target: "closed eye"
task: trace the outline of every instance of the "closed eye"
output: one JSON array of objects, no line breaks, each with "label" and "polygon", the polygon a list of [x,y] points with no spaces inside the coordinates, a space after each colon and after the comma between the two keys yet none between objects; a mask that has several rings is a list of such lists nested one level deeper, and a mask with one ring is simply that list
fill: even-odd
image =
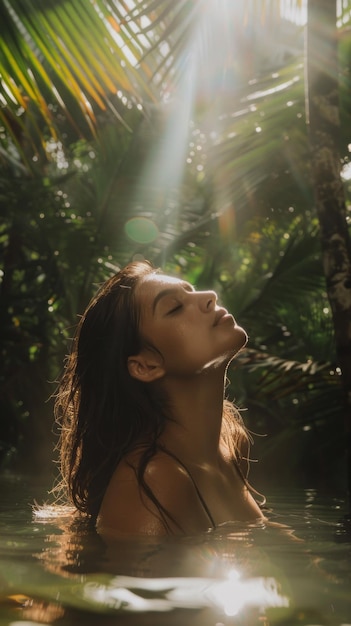
[{"label": "closed eye", "polygon": [[168,311],[167,315],[171,315],[171,314],[175,313],[181,309],[183,305],[182,304],[178,304],[174,307],[169,311]]}]

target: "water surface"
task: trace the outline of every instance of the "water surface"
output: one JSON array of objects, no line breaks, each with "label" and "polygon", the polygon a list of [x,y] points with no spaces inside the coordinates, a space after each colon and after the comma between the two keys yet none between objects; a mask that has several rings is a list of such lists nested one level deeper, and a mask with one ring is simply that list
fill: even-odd
[{"label": "water surface", "polygon": [[38,624],[73,625],[188,626],[318,626],[339,626],[351,623],[351,543],[340,523],[348,513],[344,498],[327,496],[310,489],[293,492],[287,496],[277,490],[267,494],[270,520],[287,526],[283,528],[263,525],[226,524],[201,536],[164,540],[153,539],[112,541],[107,542],[96,534],[73,525],[69,515],[50,520],[33,516],[32,506],[35,500],[42,503],[46,496],[46,486],[22,476],[6,475],[0,476],[0,626],[34,626]]}]

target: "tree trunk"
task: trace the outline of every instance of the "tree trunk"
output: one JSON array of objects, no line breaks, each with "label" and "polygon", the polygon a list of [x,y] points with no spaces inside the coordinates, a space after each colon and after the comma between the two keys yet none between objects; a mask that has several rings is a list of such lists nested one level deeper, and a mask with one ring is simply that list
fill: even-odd
[{"label": "tree trunk", "polygon": [[349,496],[351,485],[351,244],[347,221],[347,216],[343,184],[341,177],[341,163],[338,146],[340,121],[339,117],[337,29],[336,24],[336,0],[308,0],[307,53],[307,114],[311,153],[312,171],[315,195],[315,204],[320,226],[323,265],[326,281],[326,287],[332,313],[335,335],[336,353],[339,366],[341,370],[344,408],[345,412],[345,439],[347,454],[347,464]]}]

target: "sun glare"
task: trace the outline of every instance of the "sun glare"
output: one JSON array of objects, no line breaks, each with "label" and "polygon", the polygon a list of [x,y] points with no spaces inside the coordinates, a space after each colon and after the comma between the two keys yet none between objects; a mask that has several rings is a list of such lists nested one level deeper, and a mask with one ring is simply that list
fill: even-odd
[{"label": "sun glare", "polygon": [[[272,63],[298,46],[296,34],[292,25],[287,31],[292,43],[289,49],[286,40],[277,44],[272,41],[272,33],[264,22],[264,16],[255,14],[254,26],[255,38],[262,38],[262,53],[260,57],[252,53],[252,32],[246,27],[249,23],[248,12],[253,11],[257,3],[228,0],[205,0],[190,27],[183,48],[174,67],[174,59],[170,56],[172,41],[167,37],[159,41],[157,49],[160,59],[154,78],[158,82],[162,103],[156,107],[150,107],[149,125],[155,139],[151,141],[141,174],[132,199],[130,219],[132,223],[125,226],[129,238],[155,236],[154,243],[162,249],[168,242],[158,239],[158,233],[164,233],[166,222],[169,237],[179,228],[178,218],[179,198],[184,196],[182,189],[187,171],[192,173],[199,184],[211,178],[213,193],[209,213],[216,219],[224,215],[231,216],[225,230],[233,236],[235,232],[235,208],[224,189],[230,189],[217,163],[214,148],[236,138],[235,130],[226,120],[241,115],[244,109],[251,111],[257,101],[277,92],[290,88],[297,79],[277,81],[270,88],[252,93],[245,103],[237,97],[249,74],[256,75],[265,59]],[[298,26],[305,22],[307,0],[302,0],[298,3],[287,0],[281,0],[281,16]],[[264,125],[255,121],[255,133],[264,132]],[[134,217],[143,218],[143,223],[132,221]],[[195,124],[195,113],[200,122]],[[155,224],[147,223],[154,218]]]},{"label": "sun glare", "polygon": [[[118,576],[105,583],[95,580],[91,577],[85,584],[82,591],[82,596],[87,603],[131,613],[148,612],[167,612],[177,609],[203,609],[207,607],[215,607],[227,616],[235,616],[250,607],[259,607],[261,615],[265,608],[289,607],[289,599],[281,593],[278,582],[273,578],[265,578],[261,577],[241,580],[239,571],[233,569],[228,574],[227,580],[220,580],[205,578],[135,578],[124,576]],[[149,592],[149,597],[145,595],[145,591]]]},{"label": "sun glare", "polygon": [[297,24],[302,25],[306,23],[307,19],[307,0],[300,0],[300,2],[289,0],[281,0],[280,4],[280,8],[282,17]]}]

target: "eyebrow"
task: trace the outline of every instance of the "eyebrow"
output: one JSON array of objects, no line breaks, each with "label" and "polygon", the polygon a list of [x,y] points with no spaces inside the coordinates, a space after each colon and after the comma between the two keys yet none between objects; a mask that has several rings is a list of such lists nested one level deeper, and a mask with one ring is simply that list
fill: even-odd
[{"label": "eyebrow", "polygon": [[193,291],[194,288],[189,284],[191,283],[183,282],[176,286],[167,288],[161,291],[155,296],[152,307],[153,313],[155,312],[157,305],[161,299],[169,295],[173,295],[177,293],[180,287],[187,291]]}]

